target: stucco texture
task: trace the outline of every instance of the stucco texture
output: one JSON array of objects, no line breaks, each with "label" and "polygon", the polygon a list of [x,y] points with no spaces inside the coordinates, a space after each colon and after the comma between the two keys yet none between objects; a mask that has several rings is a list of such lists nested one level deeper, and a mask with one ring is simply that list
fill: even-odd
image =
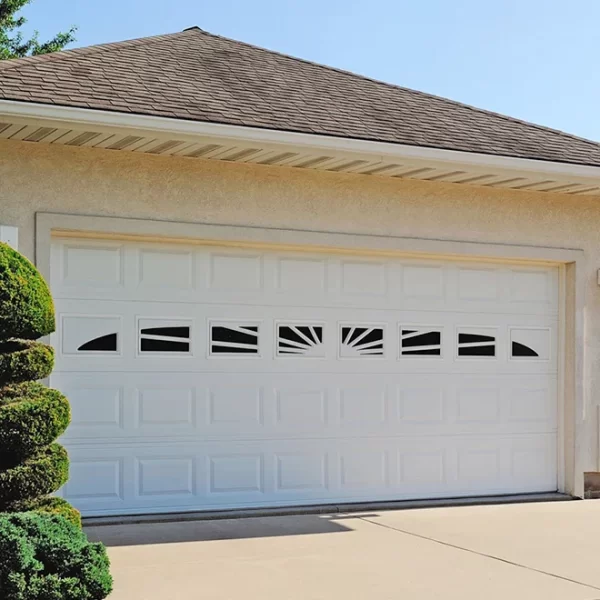
[{"label": "stucco texture", "polygon": [[4,140],[0,144],[0,224],[18,226],[20,250],[30,257],[34,255],[34,224],[36,212],[57,212],[84,215],[127,217],[158,220],[314,230],[579,249],[584,250],[584,332],[585,412],[590,439],[577,440],[592,449],[585,470],[597,470],[596,394],[600,378],[600,293],[596,273],[600,265],[600,195],[587,197],[496,189],[348,174],[342,174],[184,158],[152,156],[134,153],[47,145]]}]

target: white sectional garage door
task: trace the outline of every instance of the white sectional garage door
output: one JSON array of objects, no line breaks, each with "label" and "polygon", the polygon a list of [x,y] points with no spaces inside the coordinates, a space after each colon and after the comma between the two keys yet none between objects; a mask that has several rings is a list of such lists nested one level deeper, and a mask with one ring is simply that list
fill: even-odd
[{"label": "white sectional garage door", "polygon": [[553,491],[557,486],[557,270],[548,267],[234,248],[68,239],[53,242],[51,280],[60,326],[53,338],[58,362],[50,383],[70,396],[74,419],[64,441],[71,454],[71,479],[61,493],[87,515],[140,513]]}]

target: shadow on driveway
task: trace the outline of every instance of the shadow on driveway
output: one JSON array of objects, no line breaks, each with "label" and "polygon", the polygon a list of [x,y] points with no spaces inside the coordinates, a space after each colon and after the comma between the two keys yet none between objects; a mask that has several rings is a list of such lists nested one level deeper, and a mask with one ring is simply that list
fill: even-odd
[{"label": "shadow on driveway", "polygon": [[225,540],[339,533],[354,531],[339,522],[345,518],[341,515],[332,516],[324,515],[298,515],[292,516],[262,517],[258,518],[147,523],[115,525],[104,525],[84,527],[91,541],[100,541],[109,547],[129,546]]}]

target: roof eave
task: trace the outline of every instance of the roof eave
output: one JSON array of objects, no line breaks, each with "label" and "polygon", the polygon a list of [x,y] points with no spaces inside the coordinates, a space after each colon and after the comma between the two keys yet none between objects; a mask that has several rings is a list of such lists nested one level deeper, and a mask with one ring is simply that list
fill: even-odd
[{"label": "roof eave", "polygon": [[[51,143],[99,147],[157,154],[170,154],[272,165],[280,165],[338,172],[349,172],[394,177],[471,184],[482,186],[545,191],[569,194],[600,195],[600,167],[509,157],[329,136],[136,114],[6,100],[0,100],[0,122],[8,125],[0,136],[12,139],[39,141],[33,133],[34,129],[47,128],[65,132],[62,136],[50,135]],[[120,147],[118,137],[138,138],[135,143]],[[206,152],[197,152],[196,148],[211,148]],[[85,141],[81,143],[72,143],[80,139]],[[91,137],[86,134],[99,134]]]}]

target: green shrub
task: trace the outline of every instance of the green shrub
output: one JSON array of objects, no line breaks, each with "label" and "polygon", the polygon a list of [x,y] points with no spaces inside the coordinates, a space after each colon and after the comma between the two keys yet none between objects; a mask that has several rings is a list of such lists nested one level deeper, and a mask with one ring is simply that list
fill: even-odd
[{"label": "green shrub", "polygon": [[48,388],[35,381],[50,376],[54,363],[54,351],[50,346],[33,341],[55,330],[54,308],[47,284],[33,265],[16,251],[0,242],[0,509],[6,513],[0,515],[0,600],[101,600],[111,592],[112,584],[106,552],[102,544],[90,544],[81,528],[81,514],[65,500],[49,496],[68,481],[69,462],[66,450],[54,441],[65,431],[70,421],[69,401],[59,392]]},{"label": "green shrub", "polygon": [[39,453],[20,462],[14,466],[9,466],[0,470],[0,506],[5,507],[15,502],[32,499],[50,494],[56,491],[68,481],[69,464],[67,452],[60,444],[54,443],[42,449]]},{"label": "green shrub", "polygon": [[57,497],[46,497],[31,503],[30,510],[33,511],[45,514],[54,515],[60,515],[68,521],[81,529],[82,527],[82,522],[81,513],[68,502],[65,499]]},{"label": "green shrub", "polygon": [[52,347],[42,343],[28,340],[8,340],[0,343],[0,386],[10,383],[16,383],[42,379],[48,377],[52,371],[54,364],[54,351]]},{"label": "green shrub", "polygon": [[6,506],[6,512],[28,512],[33,511],[45,514],[57,514],[61,515],[73,524],[80,528],[82,527],[82,521],[80,512],[67,502],[65,499],[57,497],[44,497],[32,500],[16,502]]},{"label": "green shrub", "polygon": [[27,339],[35,339],[49,334],[55,330],[55,320],[54,307],[48,286],[33,264],[23,256],[6,244],[0,243],[0,341],[12,338]]},{"label": "green shrub", "polygon": [[70,408],[68,400],[59,392],[35,382],[28,382],[9,386],[0,390],[0,465],[14,462],[19,458],[25,458],[34,454],[52,442],[64,433],[70,421]]},{"label": "green shrub", "polygon": [[27,513],[0,515],[0,599],[5,600],[102,600],[112,592],[112,579],[109,572],[109,560],[103,545],[98,543],[90,543],[81,529],[67,521],[64,517]]}]

